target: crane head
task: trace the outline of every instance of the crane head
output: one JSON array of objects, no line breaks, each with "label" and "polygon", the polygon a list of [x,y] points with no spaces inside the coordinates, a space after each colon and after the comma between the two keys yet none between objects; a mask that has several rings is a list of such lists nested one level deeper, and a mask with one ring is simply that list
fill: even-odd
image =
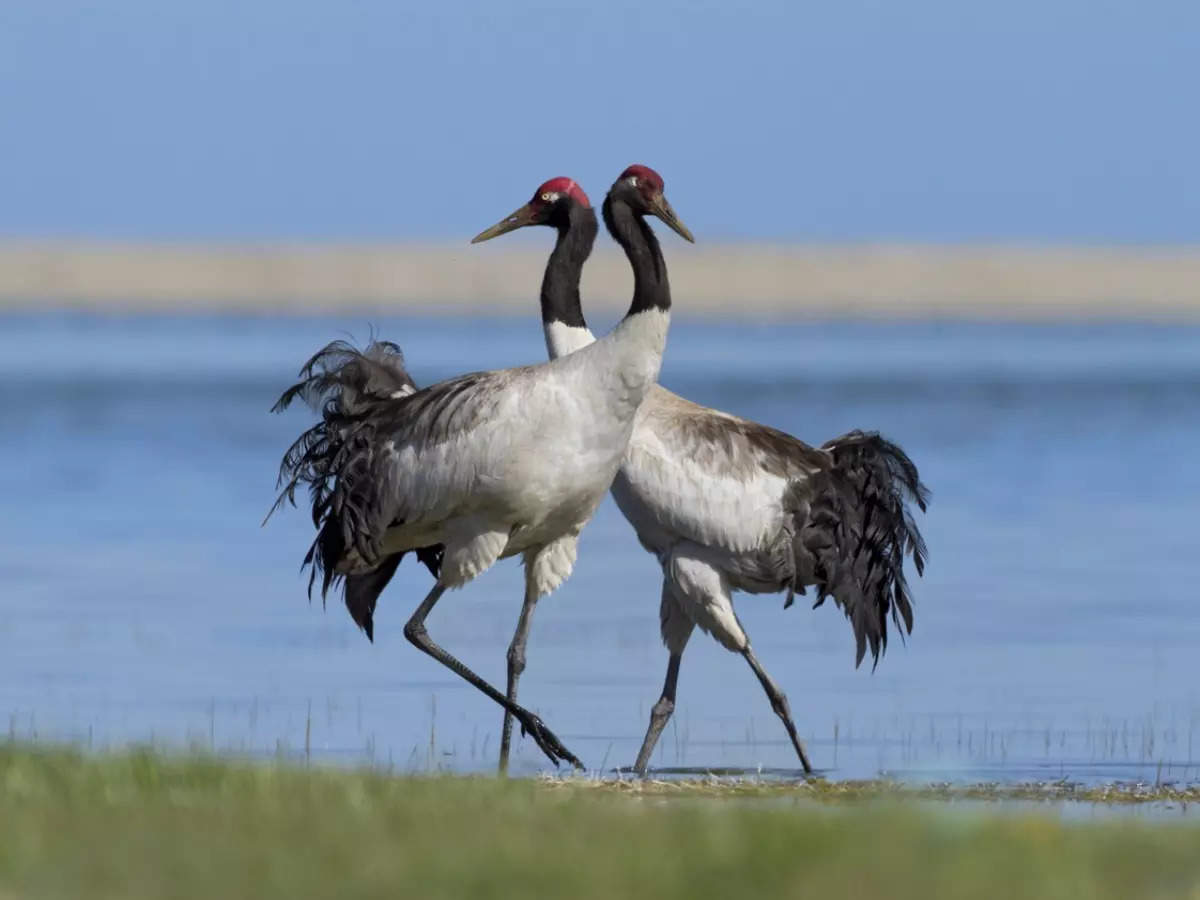
[{"label": "crane head", "polygon": [[687,241],[694,243],[694,238],[689,230],[681,221],[665,197],[664,191],[665,185],[663,178],[652,168],[637,163],[626,168],[617,179],[610,191],[610,196],[619,196],[641,215],[653,215],[661,220]]},{"label": "crane head", "polygon": [[567,215],[573,205],[588,209],[590,205],[587,195],[572,178],[556,177],[545,182],[537,188],[530,201],[494,225],[474,237],[470,243],[482,242],[519,228],[532,225],[565,225]]}]

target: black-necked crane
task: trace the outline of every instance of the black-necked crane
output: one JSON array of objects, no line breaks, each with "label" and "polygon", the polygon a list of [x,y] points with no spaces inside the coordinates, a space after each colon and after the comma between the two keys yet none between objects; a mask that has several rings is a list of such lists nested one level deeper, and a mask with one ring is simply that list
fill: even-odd
[{"label": "black-necked crane", "polygon": [[[446,589],[463,586],[502,558],[521,555],[525,566],[524,620],[540,597],[554,590],[573,570],[579,534],[610,486],[625,451],[637,409],[658,374],[669,325],[670,297],[665,290],[638,290],[620,324],[582,353],[536,365],[468,374],[417,390],[395,345],[375,342],[363,353],[343,342],[330,343],[302,368],[299,382],[281,395],[277,411],[300,397],[321,414],[321,420],[297,439],[281,461],[279,506],[304,485],[310,490],[312,517],[318,533],[304,561],[322,578],[323,593],[337,580],[344,580],[344,600],[356,622],[371,636],[375,603],[405,552],[415,551],[437,577],[435,585],[404,626],[405,638],[493,699],[521,724],[551,761],[582,765],[538,717],[515,702],[516,680],[503,695],[430,638],[424,622]],[[559,222],[577,205],[588,206],[586,195],[568,179],[556,179],[541,186],[530,201],[476,240],[526,225]],[[596,234],[594,216],[591,227],[561,229],[549,266],[561,282],[577,281]],[[661,194],[627,214],[633,219],[655,214],[685,237],[691,237]]]},{"label": "black-necked crane", "polygon": [[[856,641],[856,666],[869,648],[876,663],[887,644],[889,620],[911,632],[912,602],[903,567],[906,554],[921,574],[927,552],[909,505],[925,510],[928,494],[913,463],[900,448],[876,434],[853,431],[815,448],[777,429],[693,403],[655,384],[637,413],[634,431],[612,489],[614,499],[647,551],[658,557],[663,573],[660,613],[661,631],[669,656],[665,682],[634,767],[644,776],[656,743],[674,709],[681,658],[695,625],[746,659],[783,724],[806,773],[813,770],[784,694],[756,657],[732,604],[734,590],[753,594],[787,592],[785,608],[812,586],[817,607],[830,595],[850,620]],[[578,282],[548,281],[555,291],[541,303],[544,333],[551,358],[567,359],[593,345],[580,305]],[[645,253],[631,252],[629,224],[605,207],[605,223],[613,237],[625,247],[637,280],[666,269]],[[609,196],[654,196],[662,191],[662,177],[645,166],[629,166]],[[522,644],[529,622],[523,617],[513,644]]]}]

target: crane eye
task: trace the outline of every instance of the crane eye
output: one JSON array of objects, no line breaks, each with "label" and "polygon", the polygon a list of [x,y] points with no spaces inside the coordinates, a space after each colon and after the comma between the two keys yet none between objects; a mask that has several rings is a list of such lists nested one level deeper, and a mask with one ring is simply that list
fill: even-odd
[{"label": "crane eye", "polygon": [[627,180],[628,184],[632,187],[637,189],[638,184],[638,180],[637,176],[630,176]]},{"label": "crane eye", "polygon": [[541,200],[544,202],[550,202],[554,195],[550,192],[546,192],[541,195]]}]

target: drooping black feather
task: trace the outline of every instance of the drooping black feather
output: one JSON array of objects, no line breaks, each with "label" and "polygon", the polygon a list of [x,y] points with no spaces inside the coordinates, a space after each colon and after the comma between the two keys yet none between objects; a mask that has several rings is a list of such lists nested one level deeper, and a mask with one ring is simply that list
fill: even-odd
[{"label": "drooping black feather", "polygon": [[911,631],[913,622],[912,599],[903,570],[905,555],[912,559],[918,575],[923,573],[928,551],[910,510],[912,502],[923,512],[929,500],[929,490],[921,483],[916,467],[902,449],[878,435],[855,430],[828,442],[821,448],[832,455],[833,464],[793,487],[790,505],[795,525],[793,544],[795,575],[792,590],[803,595],[806,585],[816,586],[816,607],[831,595],[850,621],[856,638],[856,665],[860,664],[869,645],[876,666],[887,645],[889,612],[902,637]]},{"label": "drooping black feather", "polygon": [[[322,600],[333,583],[344,579],[343,599],[354,621],[373,639],[373,615],[379,595],[393,576],[404,553],[380,558],[379,537],[393,521],[379,521],[383,513],[377,502],[375,461],[379,426],[392,418],[383,414],[417,390],[397,344],[374,340],[362,351],[340,339],[324,347],[301,368],[298,382],[284,392],[271,411],[279,413],[299,398],[320,414],[322,419],[298,437],[281,461],[278,484],[281,491],[267,518],[286,502],[295,505],[295,491],[302,485],[309,489],[312,519],[318,533],[303,562],[310,569],[309,594],[320,574]],[[366,561],[378,563],[370,572],[342,576],[336,571],[339,562],[351,547]],[[442,547],[437,545],[416,550],[418,558],[436,578],[440,571]]]}]

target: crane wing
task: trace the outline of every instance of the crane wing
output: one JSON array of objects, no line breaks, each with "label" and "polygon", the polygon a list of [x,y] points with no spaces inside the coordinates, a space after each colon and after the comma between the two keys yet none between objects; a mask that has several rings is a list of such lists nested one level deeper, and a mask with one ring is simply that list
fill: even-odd
[{"label": "crane wing", "polygon": [[[694,404],[658,387],[641,409],[617,488],[617,499],[636,528],[660,529],[677,538],[734,554],[766,552],[784,525],[780,501],[789,484],[829,465],[829,456],[780,431]],[[620,492],[628,490],[637,500],[627,505]]]},{"label": "crane wing", "polygon": [[876,434],[854,431],[814,448],[783,432],[694,404],[659,388],[643,408],[613,495],[649,549],[658,549],[680,540],[700,545],[715,555],[714,561],[744,587],[782,585],[802,595],[808,585],[816,586],[816,606],[830,595],[851,621],[859,663],[869,647],[876,662],[886,646],[889,616],[902,632],[912,628],[912,601],[903,570],[906,555],[922,574],[927,552],[910,507],[924,510],[929,497],[914,464],[900,448]]}]

